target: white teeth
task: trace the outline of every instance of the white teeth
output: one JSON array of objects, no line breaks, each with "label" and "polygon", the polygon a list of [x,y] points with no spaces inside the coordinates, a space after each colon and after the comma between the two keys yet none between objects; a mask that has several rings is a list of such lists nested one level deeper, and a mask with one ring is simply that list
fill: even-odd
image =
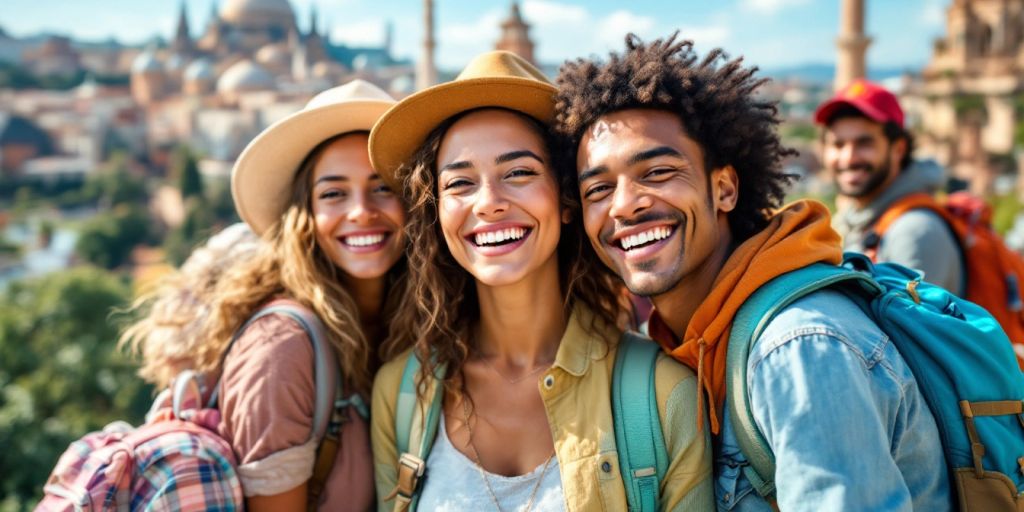
[{"label": "white teeth", "polygon": [[363,247],[377,244],[383,241],[385,237],[385,234],[375,234],[373,235],[351,236],[344,238],[343,242],[347,245],[358,247]]},{"label": "white teeth", "polygon": [[623,237],[618,241],[624,250],[629,250],[636,246],[646,244],[650,242],[665,239],[671,234],[671,228],[664,226],[660,226],[640,233]]},{"label": "white teeth", "polygon": [[503,230],[493,231],[482,233],[477,233],[474,237],[474,244],[478,245],[496,244],[511,240],[517,240],[525,236],[526,228],[509,228]]}]

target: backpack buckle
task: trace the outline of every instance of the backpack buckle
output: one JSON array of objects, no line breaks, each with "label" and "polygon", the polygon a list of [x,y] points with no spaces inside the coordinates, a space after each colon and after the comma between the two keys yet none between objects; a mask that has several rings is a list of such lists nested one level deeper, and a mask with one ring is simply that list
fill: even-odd
[{"label": "backpack buckle", "polygon": [[398,474],[396,492],[396,496],[404,500],[411,500],[415,494],[420,480],[424,474],[426,465],[422,459],[410,453],[403,453],[400,457],[398,463]]}]

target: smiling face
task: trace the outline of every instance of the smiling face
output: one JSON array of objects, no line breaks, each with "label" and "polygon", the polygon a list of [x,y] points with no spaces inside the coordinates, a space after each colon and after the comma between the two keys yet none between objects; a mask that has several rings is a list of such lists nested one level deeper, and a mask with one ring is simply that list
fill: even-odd
[{"label": "smiling face", "polygon": [[686,277],[704,268],[712,254],[730,241],[726,214],[736,205],[738,184],[735,171],[730,167],[706,171],[702,148],[686,134],[678,115],[664,111],[633,109],[615,112],[601,117],[585,132],[577,151],[577,168],[585,229],[592,244],[602,260],[622,277],[630,291],[639,295],[656,296],[672,290]]},{"label": "smiling face", "polygon": [[838,191],[842,195],[861,200],[868,201],[892,183],[898,173],[899,165],[906,147],[903,138],[891,143],[885,135],[883,125],[862,117],[843,117],[832,122],[825,131],[823,157],[826,166],[833,174]]},{"label": "smiling face", "polygon": [[364,133],[354,133],[333,141],[322,151],[313,168],[311,204],[315,222],[317,243],[331,261],[349,277],[357,279],[371,279],[383,277],[403,254],[402,228],[406,214],[398,197],[381,179],[370,164],[367,147],[368,135]]},{"label": "smiling face", "polygon": [[442,138],[437,157],[438,181],[438,214],[442,231],[449,250],[457,262],[483,285],[498,286],[516,283],[546,266],[557,270],[556,251],[560,235],[561,220],[558,186],[549,161],[549,153],[537,128],[521,116],[504,110],[487,109],[471,113],[453,123]]}]

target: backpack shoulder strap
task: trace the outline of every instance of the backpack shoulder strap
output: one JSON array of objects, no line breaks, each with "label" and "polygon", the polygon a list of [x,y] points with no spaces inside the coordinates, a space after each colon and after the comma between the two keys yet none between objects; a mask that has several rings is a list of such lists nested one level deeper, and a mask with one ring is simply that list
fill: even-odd
[{"label": "backpack shoulder strap", "polygon": [[[282,314],[294,321],[305,331],[314,351],[314,366],[315,402],[312,433],[309,438],[319,440],[313,472],[308,484],[307,509],[315,510],[334,464],[340,445],[340,431],[342,423],[347,419],[346,408],[351,406],[364,418],[368,418],[368,409],[358,392],[346,397],[344,393],[344,380],[339,370],[333,347],[327,341],[321,321],[306,308],[290,300],[277,300],[260,309],[235,333],[222,356],[221,368],[233,344],[249,326],[257,320],[272,314]],[[207,406],[215,408],[220,388],[219,380]]]},{"label": "backpack shoulder strap", "polygon": [[899,199],[889,206],[873,225],[872,231],[880,238],[896,220],[905,213],[917,209],[926,209],[932,211],[941,217],[947,224],[951,223],[950,214],[946,210],[935,198],[929,194],[923,193],[914,193]]},{"label": "backpack shoulder strap", "polygon": [[633,333],[627,332],[622,335],[617,351],[612,381],[612,405],[615,437],[621,474],[631,512],[645,512],[658,510],[660,484],[667,470],[668,457],[658,409],[655,385],[655,368],[660,346]]},{"label": "backpack shoulder strap", "polygon": [[[422,364],[415,352],[410,352],[403,371],[396,403],[395,420],[396,447],[399,454],[397,477],[397,486],[394,493],[395,499],[394,510],[415,510],[420,488],[420,481],[425,474],[426,462],[435,439],[442,409],[443,386],[438,378],[429,379],[426,383],[426,396],[431,397],[426,411],[420,405],[417,393],[419,375]],[[438,375],[443,374],[443,368],[438,368]]]},{"label": "backpack shoulder strap", "polygon": [[773,317],[798,299],[818,290],[843,282],[859,281],[871,289],[879,289],[868,275],[847,268],[822,263],[818,263],[781,275],[762,286],[743,303],[734,319],[728,343],[726,370],[727,405],[730,415],[730,420],[740,448],[750,464],[742,469],[761,497],[769,498],[775,494],[774,476],[775,472],[774,455],[756,424],[751,410],[747,385],[748,360],[753,345]]}]

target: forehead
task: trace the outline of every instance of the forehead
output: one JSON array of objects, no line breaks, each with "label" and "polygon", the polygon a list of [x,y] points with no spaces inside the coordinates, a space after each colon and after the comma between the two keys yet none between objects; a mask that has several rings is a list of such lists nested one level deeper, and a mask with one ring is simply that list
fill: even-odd
[{"label": "forehead", "polygon": [[499,109],[485,109],[470,113],[459,119],[447,130],[442,138],[438,154],[438,165],[442,166],[456,160],[489,157],[513,150],[529,149],[541,154],[546,153],[544,140],[537,127],[522,115]]},{"label": "forehead", "polygon": [[315,180],[323,176],[341,176],[352,178],[367,177],[374,172],[369,159],[368,148],[368,135],[364,133],[354,133],[337,139],[324,148],[318,158],[313,170],[313,179]]},{"label": "forehead", "polygon": [[703,154],[702,148],[686,132],[681,119],[677,114],[668,111],[647,109],[629,109],[615,112],[602,116],[590,125],[584,133],[577,151],[577,168],[581,169],[604,165],[609,165],[629,158],[638,152],[658,147],[666,146],[675,149],[692,161],[700,162]]},{"label": "forehead", "polygon": [[855,116],[839,118],[828,125],[825,131],[826,137],[836,139],[846,139],[866,136],[875,137],[880,137],[884,136],[884,130],[882,124],[873,121],[863,117]]}]

